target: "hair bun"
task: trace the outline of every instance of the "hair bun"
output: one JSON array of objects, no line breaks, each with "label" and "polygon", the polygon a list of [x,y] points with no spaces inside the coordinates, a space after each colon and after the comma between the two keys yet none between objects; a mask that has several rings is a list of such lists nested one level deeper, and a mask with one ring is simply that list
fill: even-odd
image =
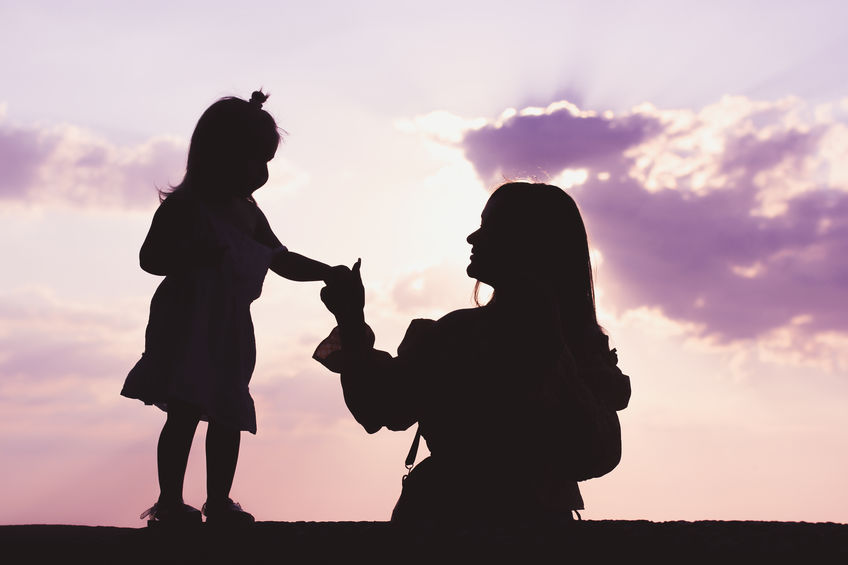
[{"label": "hair bun", "polygon": [[250,104],[255,105],[259,109],[261,109],[264,102],[268,99],[269,95],[264,93],[260,90],[252,92],[251,97],[249,101]]}]

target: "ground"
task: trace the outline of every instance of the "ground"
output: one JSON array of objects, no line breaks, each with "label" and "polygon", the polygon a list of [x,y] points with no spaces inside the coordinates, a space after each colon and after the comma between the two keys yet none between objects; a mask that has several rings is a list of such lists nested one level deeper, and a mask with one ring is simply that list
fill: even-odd
[{"label": "ground", "polygon": [[484,531],[438,532],[402,531],[385,522],[263,522],[238,530],[224,530],[204,525],[187,530],[46,525],[0,526],[0,555],[5,563],[361,563],[517,563],[717,563],[763,563],[767,562],[822,563],[848,563],[848,524],[767,522],[717,522],[582,521],[554,532],[491,530]]}]

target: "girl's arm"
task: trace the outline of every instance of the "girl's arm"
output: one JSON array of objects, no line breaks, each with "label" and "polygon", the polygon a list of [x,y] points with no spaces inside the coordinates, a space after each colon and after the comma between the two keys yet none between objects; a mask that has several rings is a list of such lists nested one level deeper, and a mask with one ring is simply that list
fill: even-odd
[{"label": "girl's arm", "polygon": [[155,212],[150,229],[142,246],[139,255],[140,265],[142,269],[151,274],[163,276],[212,263],[222,256],[223,250],[214,240],[200,221],[193,203],[188,199],[175,195],[167,198]]},{"label": "girl's arm", "polygon": [[309,258],[294,252],[284,251],[275,255],[273,259],[270,267],[274,272],[283,277],[290,280],[303,282],[308,281],[326,281],[331,278],[331,274],[334,268],[323,263]]},{"label": "girl's arm", "polygon": [[[288,251],[282,244],[273,232],[267,219],[262,211],[257,207],[258,220],[257,225],[256,239],[261,243],[272,249],[279,249],[272,259],[270,269],[277,274],[290,280],[303,282],[308,281],[329,281],[334,271],[340,267],[333,267],[294,252]],[[347,270],[346,266],[341,268]]]}]

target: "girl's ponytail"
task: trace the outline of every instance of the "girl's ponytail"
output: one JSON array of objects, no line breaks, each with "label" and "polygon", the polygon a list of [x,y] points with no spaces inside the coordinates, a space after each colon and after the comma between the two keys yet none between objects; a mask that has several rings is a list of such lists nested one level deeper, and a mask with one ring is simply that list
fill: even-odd
[{"label": "girl's ponytail", "polygon": [[269,94],[264,93],[260,90],[256,91],[253,91],[250,98],[249,103],[257,109],[262,109],[263,103],[269,98]]}]

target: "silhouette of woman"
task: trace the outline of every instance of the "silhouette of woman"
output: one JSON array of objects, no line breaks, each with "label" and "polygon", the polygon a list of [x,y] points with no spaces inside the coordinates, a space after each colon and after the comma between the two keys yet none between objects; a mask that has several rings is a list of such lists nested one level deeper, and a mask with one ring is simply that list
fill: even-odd
[{"label": "silhouette of woman", "polygon": [[334,268],[290,251],[280,243],[251,194],[269,180],[267,164],[274,156],[281,137],[273,117],[261,107],[268,96],[257,90],[248,101],[233,97],[219,99],[202,114],[192,135],[184,180],[169,193],[164,193],[140,253],[141,268],[152,274],[166,276],[152,299],[144,354],[127,376],[121,395],[156,405],[168,413],[159,438],[157,454],[160,495],[157,502],[140,517],[150,516],[149,523],[183,524],[201,522],[201,512],[183,502],[183,486],[189,452],[199,419],[209,421],[206,438],[207,500],[202,509],[207,521],[228,524],[253,522],[253,517],[229,497],[238,458],[241,429],[256,434],[255,408],[248,387],[255,363],[255,343],[249,305],[260,295],[267,269],[294,281],[328,280],[335,272],[350,273],[347,267]]},{"label": "silhouette of woman", "polygon": [[569,452],[562,426],[586,390],[615,417],[614,411],[626,408],[630,395],[629,378],[618,369],[615,355],[596,319],[590,258],[584,225],[574,200],[556,186],[515,182],[498,187],[483,209],[481,227],[466,238],[473,248],[466,274],[495,289],[487,305],[452,312],[437,321],[413,320],[395,357],[373,349],[374,335],[363,319],[364,294],[357,261],[350,277],[341,277],[322,289],[322,299],[339,324],[315,351],[315,358],[341,375],[345,401],[357,421],[371,434],[382,428],[405,430],[417,421],[431,453],[407,478],[392,517],[393,522],[442,524],[461,523],[571,520],[571,511],[584,508],[575,473],[569,473]]}]

